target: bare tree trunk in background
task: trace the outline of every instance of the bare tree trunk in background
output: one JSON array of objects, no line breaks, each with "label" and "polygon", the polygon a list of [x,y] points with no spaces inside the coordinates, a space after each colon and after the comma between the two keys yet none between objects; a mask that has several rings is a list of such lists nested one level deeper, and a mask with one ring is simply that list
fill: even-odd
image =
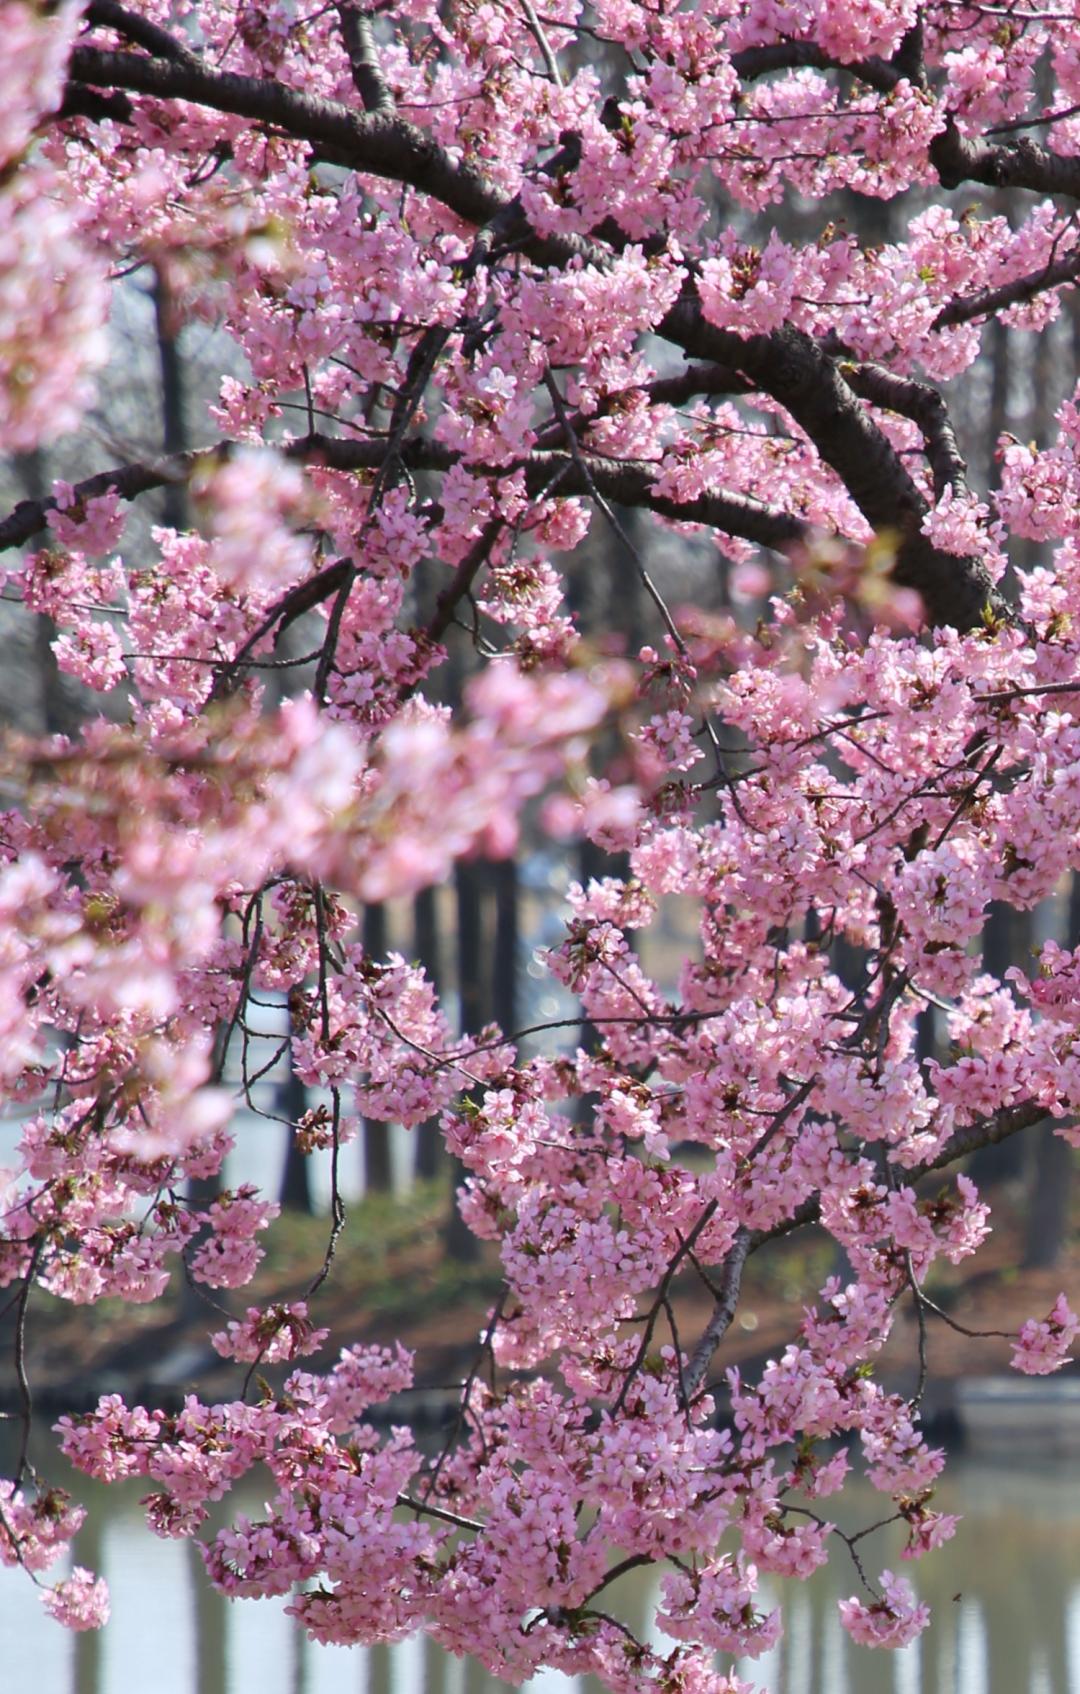
[{"label": "bare tree trunk in background", "polygon": [[[984,970],[1000,979],[1010,966],[1024,961],[1031,938],[1030,915],[995,901],[989,908],[983,934]],[[1022,1175],[1026,1137],[1014,1137],[996,1145],[989,1145],[976,1151],[971,1160],[969,1169],[972,1180],[981,1188]]]},{"label": "bare tree trunk in background", "polygon": [[[1024,438],[1036,442],[1040,449],[1045,449],[1052,437],[1054,414],[1064,394],[1061,390],[1062,361],[1059,355],[1056,331],[1062,328],[1054,324],[1047,333],[1032,338],[1034,343],[1031,350],[1029,371],[1031,403],[1024,429]],[[1048,545],[1042,540],[1026,539],[1019,544],[1019,564],[1026,569],[1031,569],[1047,561],[1049,557]]]},{"label": "bare tree trunk in background", "polygon": [[[393,1187],[390,1154],[390,1125],[365,1118],[363,1122],[363,1135],[365,1186],[365,1192],[387,1192]],[[366,906],[363,918],[363,947],[366,956],[377,959],[383,958],[388,950],[386,915],[385,907],[380,903]]]},{"label": "bare tree trunk in background", "polygon": [[[489,992],[484,966],[485,952],[481,870],[477,863],[462,861],[456,865],[454,875],[457,915],[457,967],[459,1006],[459,1027],[462,1034],[473,1034],[479,1031],[487,1020]],[[456,1157],[452,1163],[451,1191],[452,1201],[444,1236],[448,1256],[459,1263],[474,1263],[479,1255],[479,1242],[462,1220],[456,1201],[456,1191],[466,1174],[465,1168]]]},{"label": "bare tree trunk in background", "polygon": [[[33,635],[33,666],[37,683],[40,725],[47,735],[69,732],[73,726],[73,713],[65,699],[62,677],[51,645],[57,634],[57,627],[50,617],[40,613],[34,620]],[[36,449],[14,456],[14,467],[18,478],[30,499],[39,500],[47,495],[49,481],[47,459],[43,451]]]},{"label": "bare tree trunk in background", "polygon": [[[438,925],[438,903],[435,889],[430,887],[420,891],[415,897],[413,907],[415,956],[441,1001],[443,987],[442,955]],[[419,1180],[432,1180],[441,1169],[444,1161],[444,1148],[437,1118],[431,1118],[417,1128],[416,1135],[415,1174]]]},{"label": "bare tree trunk in background", "polygon": [[1074,1156],[1073,1149],[1055,1130],[1055,1123],[1049,1119],[1032,1132],[1034,1165],[1027,1215],[1024,1268],[1051,1268],[1059,1263],[1068,1239],[1072,1172]]},{"label": "bare tree trunk in background", "polygon": [[[185,374],[174,313],[166,286],[156,271],[152,287],[161,392],[162,446],[166,453],[185,451],[189,444],[185,423]],[[225,1187],[224,1175],[220,1172],[213,1176],[188,1180],[187,1201],[193,1210],[206,1210]],[[188,523],[187,491],[185,485],[170,485],[164,491],[162,513],[165,523],[182,530]],[[200,1287],[185,1279],[182,1288],[182,1313],[187,1317],[206,1315],[206,1298]],[[229,1303],[227,1291],[215,1290],[214,1294],[226,1307]],[[214,1070],[218,1069],[218,1042],[215,1042]]]},{"label": "bare tree trunk in background", "polygon": [[[155,271],[152,289],[161,386],[162,442],[166,454],[184,452],[189,445],[186,423],[186,384],[184,366],[178,343],[177,316],[165,278],[160,271]],[[166,484],[162,500],[162,513],[165,524],[179,531],[189,527],[189,509],[186,483]]]},{"label": "bare tree trunk in background", "polygon": [[278,1201],[284,1210],[308,1216],[315,1214],[311,1189],[309,1157],[300,1150],[294,1131],[295,1127],[308,1108],[307,1090],[296,1074],[290,1046],[287,1056],[288,1069],[286,1077],[277,1090],[276,1110],[290,1121],[286,1131],[286,1146]]},{"label": "bare tree trunk in background", "polygon": [[996,488],[1000,481],[1000,466],[996,456],[999,439],[1008,429],[1010,418],[1011,337],[1000,322],[995,318],[987,327],[987,341],[991,372],[989,413],[987,426],[985,480],[988,489]]},{"label": "bare tree trunk in background", "polygon": [[[583,886],[587,887],[590,880],[597,880],[608,874],[619,874],[613,867],[612,857],[588,838],[582,837],[578,850],[578,876]],[[589,1017],[583,1011],[578,1038],[581,1049],[590,1053],[597,1049],[600,1039],[599,1032]]]},{"label": "bare tree trunk in background", "polygon": [[493,862],[490,872],[494,895],[495,914],[492,962],[492,1012],[504,1033],[511,1034],[517,1029],[519,916],[519,886],[516,863],[512,858]]},{"label": "bare tree trunk in background", "polygon": [[201,1694],[225,1694],[229,1681],[229,1659],[226,1615],[229,1601],[207,1581],[197,1543],[192,1540],[186,1543],[191,1580],[194,1632],[194,1685]]}]

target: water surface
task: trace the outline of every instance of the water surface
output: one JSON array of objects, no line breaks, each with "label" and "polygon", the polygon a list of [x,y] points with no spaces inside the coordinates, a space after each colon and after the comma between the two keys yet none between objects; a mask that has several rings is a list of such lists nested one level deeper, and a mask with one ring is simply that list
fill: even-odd
[{"label": "water surface", "polygon": [[[993,1464],[957,1456],[951,1461],[934,1504],[965,1516],[956,1540],[913,1566],[897,1564],[901,1533],[893,1528],[861,1544],[868,1569],[903,1568],[935,1610],[934,1622],[918,1643],[896,1655],[851,1645],[836,1619],[836,1600],[858,1592],[854,1569],[842,1544],[811,1582],[775,1584],[768,1598],[785,1602],[786,1634],[768,1658],[738,1666],[743,1676],[771,1694],[1080,1694],[1080,1467],[1075,1462]],[[145,1483],[121,1492],[78,1481],[73,1486],[93,1510],[76,1548],[76,1559],[107,1576],[112,1591],[113,1619],[99,1634],[71,1637],[43,1615],[33,1587],[20,1571],[0,1570],[0,1688],[36,1694],[499,1694],[505,1687],[472,1662],[451,1659],[425,1641],[362,1650],[318,1647],[306,1641],[276,1601],[225,1601],[209,1588],[192,1545],[157,1539],[147,1531],[136,1501]],[[655,1600],[655,1581],[637,1570],[620,1581],[622,1615],[643,1631]],[[530,1694],[599,1694],[593,1682],[546,1672],[527,1685]],[[844,1507],[845,1528],[881,1517],[881,1497],[862,1485]],[[237,1509],[259,1510],[258,1495],[233,1495]]]}]

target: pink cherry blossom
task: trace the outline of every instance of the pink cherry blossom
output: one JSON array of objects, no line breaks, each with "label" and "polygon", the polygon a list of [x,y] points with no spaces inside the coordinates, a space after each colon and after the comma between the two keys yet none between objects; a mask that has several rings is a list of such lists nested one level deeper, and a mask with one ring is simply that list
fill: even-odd
[{"label": "pink cherry blossom", "polygon": [[110,1614],[110,1602],[107,1586],[103,1579],[95,1579],[92,1573],[76,1565],[69,1577],[43,1593],[42,1602],[53,1617],[66,1627],[77,1631],[100,1628],[107,1622]]},{"label": "pink cherry blossom", "polygon": [[[0,1103],[19,1136],[0,1186],[0,1279],[13,1306],[156,1303],[179,1276],[213,1291],[251,1285],[279,1208],[245,1178],[248,1113],[333,1174],[362,1123],[437,1131],[458,1163],[458,1212],[503,1280],[437,1454],[410,1427],[426,1360],[382,1341],[340,1347],[323,1295],[350,1240],[338,1192],[324,1263],[211,1327],[221,1391],[140,1407],[115,1394],[56,1425],[66,1458],[101,1483],[140,1477],[149,1532],[194,1540],[221,1594],[279,1597],[314,1639],[348,1645],[429,1636],[515,1686],[549,1669],[629,1694],[747,1694],[714,1654],[764,1655],[780,1635],[762,1580],[807,1578],[833,1555],[855,1456],[916,1559],[964,1529],[934,1501],[945,1462],[909,1397],[873,1374],[879,1354],[940,1320],[934,1273],[980,1254],[993,1219],[964,1161],[1049,1119],[1071,1147],[1080,1141],[1080,964],[1059,915],[1080,863],[1080,406],[1062,318],[1080,273],[1080,30],[1063,11],[881,0],[663,7],[624,0],[513,6],[306,7],[155,0],[136,9],[0,0],[0,434],[24,494],[0,520],[12,638],[44,663],[0,748]],[[469,1017],[469,983],[372,941],[361,912],[450,882],[459,864],[576,853],[530,964],[568,1004],[518,1030],[506,1004]],[[806,1286],[763,1363],[740,1371],[731,1340],[748,1265],[813,1226],[843,1271]],[[189,381],[183,412],[113,413],[103,364],[130,374],[109,324],[153,298],[158,363],[212,346],[212,393]],[[48,1482],[45,1455],[0,1481],[0,1559],[34,1573],[61,1568],[84,1510]],[[900,1647],[928,1621],[910,1586],[888,1572],[840,1607],[856,1641]],[[1025,384],[1007,383],[1011,432],[981,448],[992,362],[1024,338],[1057,411],[1023,419]],[[1036,1375],[1064,1365],[1079,1328],[1066,1294],[1013,1340],[1013,1365]],[[44,1600],[72,1628],[105,1620],[103,1585],[77,1567]],[[655,1571],[659,1609],[639,1639],[610,1589],[639,1564]],[[1004,912],[1035,914],[1039,959],[1002,961],[988,942]],[[286,1067],[311,1099],[273,1112],[266,1099]],[[235,1512],[233,1489],[255,1477],[262,1510]],[[252,1033],[267,1007],[288,1009],[277,1038]]]},{"label": "pink cherry blossom", "polygon": [[916,1602],[910,1583],[885,1570],[880,1577],[883,1599],[869,1604],[854,1598],[839,1602],[841,1624],[856,1642],[868,1647],[901,1647],[915,1639],[930,1622],[929,1606]]}]

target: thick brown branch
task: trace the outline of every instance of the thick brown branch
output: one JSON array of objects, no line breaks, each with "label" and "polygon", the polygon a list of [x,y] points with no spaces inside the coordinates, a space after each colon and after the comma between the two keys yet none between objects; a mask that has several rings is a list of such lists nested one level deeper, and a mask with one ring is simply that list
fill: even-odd
[{"label": "thick brown branch", "polygon": [[[793,415],[875,530],[895,533],[899,543],[896,579],[921,593],[930,621],[966,629],[979,625],[988,606],[1003,615],[1005,611],[981,562],[939,553],[920,532],[927,505],[900,458],[840,375],[836,359],[810,338],[790,328],[745,338],[708,326],[692,284],[657,330],[689,356],[725,366],[773,397]],[[272,82],[228,74],[196,64],[180,64],[81,47],[72,55],[71,70],[75,81],[197,102],[269,125],[310,145],[320,157],[415,186],[476,225],[491,226],[511,215],[513,206],[475,166],[458,162],[422,130],[387,112],[358,113]],[[521,219],[518,246],[539,262],[563,264],[577,256],[601,266],[611,261],[611,248],[578,236],[536,237]],[[737,502],[726,516],[712,514],[707,501],[702,511],[663,512],[705,522],[771,546],[792,538],[794,521],[787,518],[783,535],[771,524],[740,528]],[[623,498],[611,488],[602,490],[609,499]]]},{"label": "thick brown branch", "polygon": [[130,124],[133,116],[133,106],[127,95],[120,93],[100,93],[90,87],[69,82],[65,89],[63,99],[58,109],[49,118],[49,122],[78,118],[84,118],[94,123],[109,121],[121,124]]},{"label": "thick brown branch", "polygon": [[85,13],[86,20],[92,25],[111,30],[132,44],[143,48],[155,57],[174,63],[200,66],[200,57],[187,45],[153,22],[130,11],[116,0],[92,0]]},{"label": "thick brown branch", "polygon": [[988,607],[1005,616],[1006,609],[980,560],[947,555],[934,547],[920,529],[929,507],[898,453],[861,404],[845,377],[843,364],[803,332],[788,326],[769,335],[741,337],[705,323],[696,300],[684,300],[669,313],[659,331],[693,355],[732,365],[786,408],[839,478],[874,531],[894,534],[899,545],[894,579],[920,592],[931,624],[950,624],[962,631],[979,626]]},{"label": "thick brown branch", "polygon": [[966,182],[978,182],[992,187],[1025,189],[1036,193],[1080,197],[1080,157],[1064,157],[1053,153],[1028,137],[1021,137],[1008,144],[973,140],[962,136],[950,118],[946,128],[931,144],[930,158],[944,188],[958,188]]},{"label": "thick brown branch", "polygon": [[[539,497],[557,477],[557,498],[590,493],[590,482],[614,503],[648,509],[668,519],[703,524],[773,549],[805,537],[808,528],[801,519],[753,499],[724,493],[706,494],[684,504],[656,492],[657,466],[647,461],[618,461],[583,454],[590,481],[566,452],[536,450],[522,462],[530,496]],[[202,459],[227,456],[233,444],[224,442],[197,451],[99,473],[75,485],[75,498],[81,502],[114,490],[125,500],[172,482],[184,482]],[[350,440],[316,435],[298,439],[282,446],[286,457],[343,471],[377,471],[385,461],[388,446],[384,440]],[[55,509],[55,499],[20,502],[0,525],[0,551],[25,543],[44,528],[48,511]],[[445,471],[458,461],[458,454],[438,443],[416,438],[401,445],[399,461],[409,471]],[[476,476],[499,476],[516,467],[471,465]]]},{"label": "thick brown branch", "polygon": [[745,49],[732,55],[731,63],[740,80],[749,81],[780,71],[804,68],[843,71],[882,93],[891,93],[904,78],[904,73],[886,60],[875,57],[852,63],[845,63],[830,55],[814,42],[790,40],[759,47]]},{"label": "thick brown branch", "polygon": [[[1043,194],[1062,194],[1080,198],[1080,158],[1057,155],[1025,135],[1005,144],[963,137],[950,116],[946,128],[931,145],[931,159],[943,187],[953,190],[966,182],[979,182],[992,187],[1015,187]],[[731,62],[741,80],[748,81],[776,72],[804,67],[845,72],[885,95],[912,74],[899,55],[893,63],[874,58],[847,65],[827,54],[813,42],[787,41],[735,53]],[[1050,119],[1023,120],[1034,125]]]},{"label": "thick brown branch", "polygon": [[496,518],[489,521],[472,547],[458,566],[450,584],[437,598],[435,611],[424,632],[432,642],[439,641],[451,624],[457,607],[470,591],[477,576],[489,557],[492,548],[504,526],[501,519]]},{"label": "thick brown branch", "polygon": [[371,20],[353,0],[339,0],[338,11],[343,43],[350,63],[354,84],[367,111],[393,112],[395,105],[394,99],[381,68]]},{"label": "thick brown branch", "polygon": [[883,409],[892,410],[914,421],[922,432],[937,497],[950,485],[958,492],[967,488],[967,467],[959,447],[945,403],[940,394],[930,385],[899,376],[872,362],[841,365],[842,375],[855,394]]},{"label": "thick brown branch", "polygon": [[[75,497],[80,503],[115,491],[121,499],[131,500],[143,493],[175,483],[186,483],[200,454],[189,453],[144,463],[133,463],[102,472],[82,480],[75,488]],[[56,509],[56,499],[47,497],[42,499],[20,501],[0,524],[0,552],[23,544],[45,529],[48,512]]]},{"label": "thick brown branch", "polygon": [[[386,109],[359,113],[330,100],[306,94],[278,82],[219,71],[196,60],[178,63],[92,47],[77,47],[72,54],[68,70],[73,83],[146,94],[160,99],[182,99],[266,125],[308,146],[318,159],[410,185],[434,197],[469,223],[480,226],[493,222],[512,202],[475,165],[457,160],[425,131]],[[530,236],[527,251],[541,262],[564,264],[578,256],[602,264],[609,255],[602,246],[575,235]]]},{"label": "thick brown branch", "polygon": [[1075,250],[1063,258],[1028,275],[997,287],[981,289],[970,295],[958,297],[939,312],[931,327],[941,329],[991,315],[1014,305],[1026,302],[1053,288],[1075,282],[1080,275],[1080,250]]}]

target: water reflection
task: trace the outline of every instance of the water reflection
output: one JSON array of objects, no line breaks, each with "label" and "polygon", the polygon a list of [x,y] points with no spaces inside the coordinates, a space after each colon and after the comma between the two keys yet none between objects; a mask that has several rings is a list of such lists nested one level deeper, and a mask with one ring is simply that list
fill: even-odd
[{"label": "water reflection", "polygon": [[[741,1675],[775,1694],[1077,1694],[1080,1689],[1080,1513],[1074,1465],[1009,1469],[956,1458],[936,1503],[965,1517],[958,1539],[911,1570],[917,1585],[935,1609],[935,1621],[922,1640],[899,1654],[874,1653],[851,1645],[838,1624],[835,1600],[857,1591],[853,1569],[839,1547],[830,1566],[807,1584],[776,1584],[768,1599],[786,1604],[786,1634],[765,1660],[739,1665]],[[44,1617],[28,1580],[18,1571],[0,1571],[0,1687],[30,1688],[38,1694],[242,1694],[458,1694],[496,1694],[505,1687],[472,1662],[449,1659],[426,1640],[364,1650],[316,1647],[301,1637],[276,1601],[226,1603],[209,1588],[192,1545],[156,1540],[144,1527],[135,1488],[126,1493],[79,1486],[92,1511],[76,1550],[77,1559],[108,1576],[113,1596],[113,1619],[102,1633],[70,1637]],[[631,1572],[622,1584],[622,1615],[644,1632],[657,1589],[647,1573]],[[591,1681],[544,1673],[527,1685],[528,1694],[596,1694]],[[880,1500],[867,1488],[844,1505],[845,1528],[879,1516]],[[870,1542],[870,1567],[896,1566],[902,1536],[893,1529]],[[257,1512],[259,1499],[250,1495],[241,1505]]]}]

